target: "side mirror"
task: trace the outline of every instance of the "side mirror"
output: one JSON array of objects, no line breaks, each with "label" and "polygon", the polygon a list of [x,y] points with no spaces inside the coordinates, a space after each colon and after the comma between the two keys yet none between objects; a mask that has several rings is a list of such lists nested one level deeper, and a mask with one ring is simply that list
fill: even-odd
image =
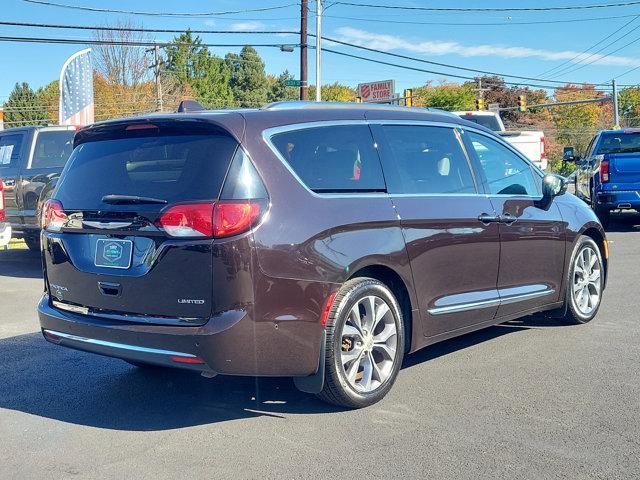
[{"label": "side mirror", "polygon": [[570,146],[568,146],[563,148],[563,161],[566,162],[575,162],[576,160],[575,152],[574,147]]},{"label": "side mirror", "polygon": [[544,210],[548,210],[555,197],[562,195],[567,192],[568,183],[565,177],[554,174],[546,174],[542,180],[542,198],[536,202],[536,206]]}]

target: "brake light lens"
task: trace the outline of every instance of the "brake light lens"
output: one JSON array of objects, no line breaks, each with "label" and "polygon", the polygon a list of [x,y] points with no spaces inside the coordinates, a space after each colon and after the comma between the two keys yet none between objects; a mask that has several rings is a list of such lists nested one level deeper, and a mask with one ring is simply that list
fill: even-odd
[{"label": "brake light lens", "polygon": [[162,214],[159,221],[160,225],[169,236],[180,237],[209,237],[213,236],[213,203],[195,203],[189,204],[175,205]]},{"label": "brake light lens", "polygon": [[1,178],[0,180],[0,222],[4,222],[5,220],[5,208],[4,193],[3,182]]},{"label": "brake light lens", "polygon": [[59,232],[67,221],[67,216],[64,211],[62,204],[56,200],[49,199],[44,205],[41,218],[42,218],[42,222],[41,227],[48,231],[55,232]]},{"label": "brake light lens", "polygon": [[607,159],[602,159],[600,163],[600,169],[599,171],[600,175],[600,179],[602,183],[608,182],[610,177],[609,172],[609,160]]},{"label": "brake light lens", "polygon": [[260,204],[252,201],[236,201],[232,202],[216,203],[214,207],[214,237],[225,237],[235,235],[249,230],[260,215]]},{"label": "brake light lens", "polygon": [[184,204],[172,206],[160,216],[159,225],[169,235],[175,237],[225,237],[240,234],[250,229],[260,215],[261,208],[259,203],[251,201],[235,201],[231,202]]}]

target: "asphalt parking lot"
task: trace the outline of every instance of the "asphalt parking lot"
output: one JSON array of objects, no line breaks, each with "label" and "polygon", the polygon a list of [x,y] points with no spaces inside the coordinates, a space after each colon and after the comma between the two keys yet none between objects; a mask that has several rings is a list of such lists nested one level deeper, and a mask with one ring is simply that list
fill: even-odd
[{"label": "asphalt parking lot", "polygon": [[599,317],[587,326],[566,326],[541,316],[528,317],[436,345],[409,357],[392,392],[381,403],[360,411],[342,411],[296,391],[290,379],[207,378],[177,371],[144,372],[121,361],[64,349],[45,343],[40,334],[34,307],[42,291],[39,257],[25,250],[0,251],[0,478],[254,478],[574,478],[639,478],[640,470],[640,215],[623,215],[610,228],[611,271]]}]

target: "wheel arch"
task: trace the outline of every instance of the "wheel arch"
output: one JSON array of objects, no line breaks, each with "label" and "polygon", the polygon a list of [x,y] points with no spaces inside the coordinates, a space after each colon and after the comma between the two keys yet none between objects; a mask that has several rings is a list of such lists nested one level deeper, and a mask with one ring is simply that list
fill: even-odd
[{"label": "wheel arch", "polygon": [[360,277],[366,277],[375,279],[386,285],[394,295],[398,301],[403,315],[405,335],[405,353],[410,352],[412,344],[414,323],[413,314],[413,300],[409,288],[410,288],[400,274],[392,268],[388,266],[380,264],[372,264],[360,268],[350,275],[348,280]]}]

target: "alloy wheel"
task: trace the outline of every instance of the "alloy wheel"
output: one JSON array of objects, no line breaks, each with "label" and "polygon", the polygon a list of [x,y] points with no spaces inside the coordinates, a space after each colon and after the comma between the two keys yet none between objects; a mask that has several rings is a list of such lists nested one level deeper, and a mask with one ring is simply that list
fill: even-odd
[{"label": "alloy wheel", "polygon": [[577,255],[574,262],[572,291],[574,303],[579,312],[588,317],[599,305],[601,293],[601,266],[599,258],[596,252],[589,246],[585,246]]},{"label": "alloy wheel", "polygon": [[341,333],[341,363],[344,375],[351,387],[359,393],[369,393],[380,387],[390,377],[397,356],[398,340],[396,323],[393,312],[385,300],[377,296],[369,295],[357,301],[349,312]]}]

